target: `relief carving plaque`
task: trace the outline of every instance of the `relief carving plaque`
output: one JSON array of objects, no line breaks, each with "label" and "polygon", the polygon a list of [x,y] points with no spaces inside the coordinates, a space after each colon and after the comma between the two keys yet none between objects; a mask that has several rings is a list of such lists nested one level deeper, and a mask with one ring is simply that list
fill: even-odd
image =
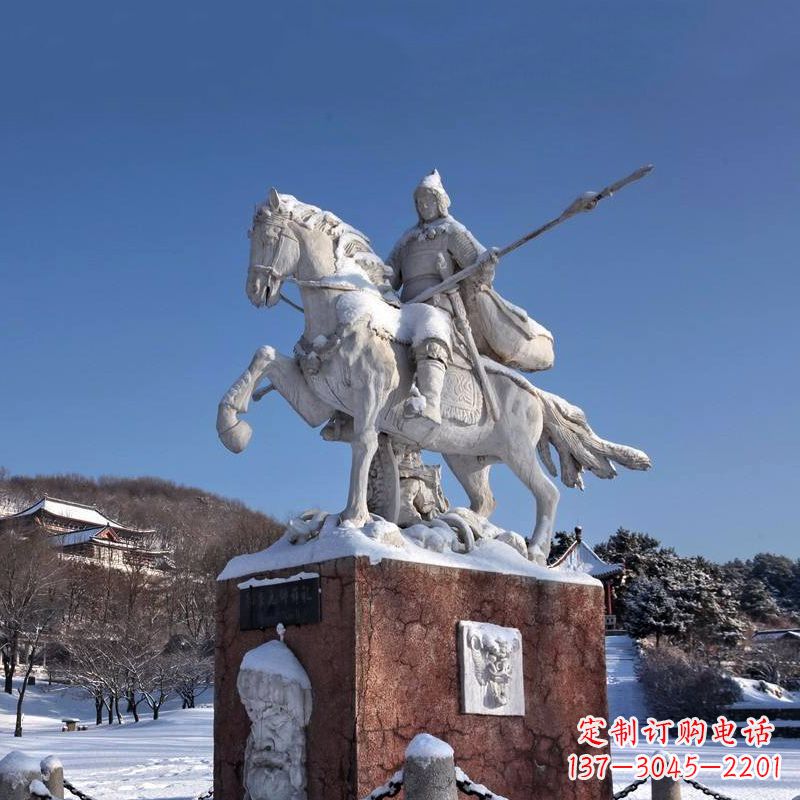
[{"label": "relief carving plaque", "polygon": [[511,716],[525,716],[522,647],[522,637],[518,629],[481,622],[459,621],[459,657],[462,713]]}]

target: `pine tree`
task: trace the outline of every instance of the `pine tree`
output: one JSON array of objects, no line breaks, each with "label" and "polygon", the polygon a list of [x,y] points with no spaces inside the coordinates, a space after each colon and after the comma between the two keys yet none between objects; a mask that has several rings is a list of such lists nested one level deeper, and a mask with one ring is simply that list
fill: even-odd
[{"label": "pine tree", "polygon": [[572,545],[575,540],[575,535],[564,531],[555,531],[553,538],[549,557],[549,561],[552,563],[565,553],[568,548]]},{"label": "pine tree", "polygon": [[764,582],[757,578],[749,578],[742,586],[740,597],[740,605],[743,612],[756,621],[764,622],[779,616],[780,609]]},{"label": "pine tree", "polygon": [[634,638],[643,638],[655,634],[657,648],[663,636],[681,636],[685,631],[686,620],[675,599],[664,583],[659,579],[642,576],[630,583],[625,594],[625,626]]}]

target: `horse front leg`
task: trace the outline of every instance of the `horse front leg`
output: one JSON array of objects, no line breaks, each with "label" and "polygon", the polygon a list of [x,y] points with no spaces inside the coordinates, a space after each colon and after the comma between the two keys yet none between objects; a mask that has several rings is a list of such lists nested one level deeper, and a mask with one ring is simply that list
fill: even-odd
[{"label": "horse front leg", "polygon": [[246,448],[252,435],[252,427],[239,416],[246,413],[256,387],[263,378],[268,378],[279,393],[284,397],[309,425],[315,427],[329,418],[334,410],[320,400],[309,388],[295,360],[279,353],[271,346],[263,346],[256,351],[249,366],[225,394],[219,404],[217,415],[217,432],[224,445],[233,452],[240,453]]},{"label": "horse front leg", "polygon": [[377,370],[362,369],[360,377],[357,381],[351,376],[352,384],[364,387],[353,396],[358,398],[358,407],[353,409],[353,430],[351,444],[351,466],[347,505],[341,516],[341,522],[361,527],[369,521],[370,517],[367,503],[369,471],[379,443],[378,420],[379,412],[387,398],[382,377]]},{"label": "horse front leg", "polygon": [[369,470],[374,456],[378,448],[378,432],[374,422],[361,425],[357,424],[351,444],[352,456],[347,507],[342,513],[340,518],[342,523],[348,523],[356,527],[361,527],[367,523],[370,518],[367,501]]}]

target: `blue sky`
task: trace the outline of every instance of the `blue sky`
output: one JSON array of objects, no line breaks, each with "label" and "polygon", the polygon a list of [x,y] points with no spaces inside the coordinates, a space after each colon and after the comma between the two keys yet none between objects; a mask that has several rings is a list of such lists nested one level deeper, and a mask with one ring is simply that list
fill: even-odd
[{"label": "blue sky", "polygon": [[[17,4],[6,9],[0,39],[0,220],[0,463],[15,473],[152,474],[230,495],[279,517],[316,505],[338,511],[344,504],[348,451],[323,441],[272,394],[249,415],[256,432],[249,451],[234,457],[215,440],[214,419],[217,400],[262,343],[290,352],[302,322],[288,306],[258,312],[245,299],[246,236],[253,205],[271,185],[329,209],[369,234],[383,255],[414,220],[411,191],[422,174],[438,166],[453,200],[452,211],[487,245],[502,245],[556,214],[577,195],[652,161],[657,169],[648,179],[511,256],[500,267],[496,286],[556,334],[557,364],[536,382],[582,406],[600,435],[647,449],[655,462],[651,473],[622,473],[613,483],[588,477],[585,493],[563,489],[558,528],[582,524],[593,542],[621,526],[649,532],[681,551],[722,559],[768,550],[800,557],[796,504],[798,433],[797,243],[800,107],[799,5],[790,2],[544,3],[269,4],[269,3]],[[533,502],[503,467],[493,480],[500,503],[495,520],[528,534]],[[450,482],[452,501],[464,502]]]}]

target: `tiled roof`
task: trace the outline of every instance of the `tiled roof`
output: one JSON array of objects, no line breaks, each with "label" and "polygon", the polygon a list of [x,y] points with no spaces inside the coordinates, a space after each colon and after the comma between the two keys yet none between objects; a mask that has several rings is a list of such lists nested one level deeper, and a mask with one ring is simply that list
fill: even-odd
[{"label": "tiled roof", "polygon": [[582,540],[578,539],[572,543],[562,556],[550,566],[553,568],[585,573],[597,578],[607,577],[623,571],[623,565],[605,562]]},{"label": "tiled roof", "polygon": [[32,506],[14,514],[10,517],[20,517],[33,515],[41,510],[53,516],[93,526],[109,527],[132,532],[152,533],[152,530],[142,530],[119,523],[106,516],[94,507],[70,501],[61,500],[45,496]]}]

